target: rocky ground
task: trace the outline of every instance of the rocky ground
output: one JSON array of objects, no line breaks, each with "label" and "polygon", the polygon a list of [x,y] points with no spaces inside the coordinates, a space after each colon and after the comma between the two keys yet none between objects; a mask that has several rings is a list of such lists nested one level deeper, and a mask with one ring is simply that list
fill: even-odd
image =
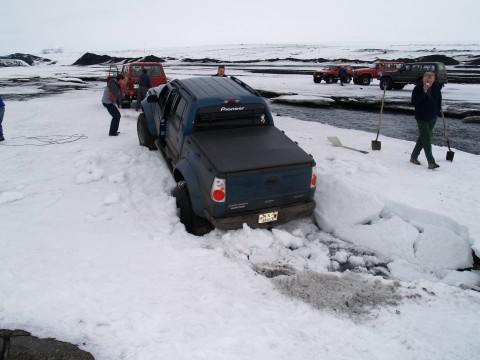
[{"label": "rocky ground", "polygon": [[14,330],[0,329],[0,359],[5,360],[53,360],[57,359],[74,360],[95,360],[91,354],[80,349],[75,345],[50,338],[42,339],[32,335],[28,332],[21,330]]}]

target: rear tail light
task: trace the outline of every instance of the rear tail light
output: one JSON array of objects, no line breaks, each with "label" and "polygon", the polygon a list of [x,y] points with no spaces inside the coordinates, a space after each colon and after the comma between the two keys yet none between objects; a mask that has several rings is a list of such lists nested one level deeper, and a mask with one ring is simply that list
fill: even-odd
[{"label": "rear tail light", "polygon": [[316,168],[314,165],[312,168],[311,182],[310,187],[312,188],[316,187],[317,179],[317,175]]},{"label": "rear tail light", "polygon": [[225,202],[226,198],[226,186],[225,179],[222,179],[215,177],[212,185],[210,195],[212,200],[219,203]]}]

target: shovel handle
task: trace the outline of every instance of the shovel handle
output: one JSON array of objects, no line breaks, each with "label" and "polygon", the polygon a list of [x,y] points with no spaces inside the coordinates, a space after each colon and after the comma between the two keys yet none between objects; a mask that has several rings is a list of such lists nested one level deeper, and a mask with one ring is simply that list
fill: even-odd
[{"label": "shovel handle", "polygon": [[386,90],[386,86],[384,86],[384,90],[382,100],[381,106],[381,110],[379,115],[379,119],[377,131],[376,141],[378,140],[380,128],[381,127],[382,117],[384,105],[385,96]]},{"label": "shovel handle", "polygon": [[343,146],[342,144],[342,147],[348,149],[359,152],[364,154],[368,154],[370,152],[366,151],[357,149],[351,147]]},{"label": "shovel handle", "polygon": [[448,131],[446,122],[444,114],[443,109],[441,109],[441,113],[444,126],[444,133],[447,144],[449,151],[451,151],[450,146],[448,134]]}]

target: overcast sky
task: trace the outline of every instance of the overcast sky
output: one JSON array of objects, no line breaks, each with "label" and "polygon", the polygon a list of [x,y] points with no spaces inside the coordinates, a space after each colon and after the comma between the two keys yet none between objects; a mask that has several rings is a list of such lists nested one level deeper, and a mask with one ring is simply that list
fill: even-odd
[{"label": "overcast sky", "polygon": [[206,0],[115,0],[2,0],[0,7],[0,55],[6,55],[16,52],[35,53],[47,48],[60,48],[85,51],[136,49],[196,45],[254,43],[308,43],[366,41],[453,42],[460,41],[479,42],[480,27],[478,17],[480,6],[478,0],[362,0],[294,0],[290,1],[274,0],[252,0],[230,1]]}]

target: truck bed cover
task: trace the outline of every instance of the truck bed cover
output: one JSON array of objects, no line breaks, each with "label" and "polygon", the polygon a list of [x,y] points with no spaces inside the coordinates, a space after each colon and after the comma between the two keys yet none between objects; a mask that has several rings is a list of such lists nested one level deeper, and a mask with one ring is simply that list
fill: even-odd
[{"label": "truck bed cover", "polygon": [[190,137],[192,141],[197,144],[197,149],[202,149],[204,155],[218,172],[227,174],[230,173],[284,166],[300,165],[311,166],[314,164],[313,158],[309,155],[282,132],[277,128],[273,126],[261,126],[193,133]]}]

